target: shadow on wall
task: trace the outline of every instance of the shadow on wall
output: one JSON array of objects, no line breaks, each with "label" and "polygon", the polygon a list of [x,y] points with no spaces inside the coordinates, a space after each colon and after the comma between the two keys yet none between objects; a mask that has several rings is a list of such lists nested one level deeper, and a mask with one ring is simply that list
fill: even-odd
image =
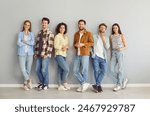
[{"label": "shadow on wall", "polygon": [[12,72],[15,72],[11,74],[13,75],[11,76],[15,79],[13,79],[15,82],[17,84],[21,82],[23,83],[23,78],[20,67],[19,60],[17,52],[17,46],[18,34],[18,32],[15,36],[14,40],[16,40],[12,42],[14,42],[13,45],[14,46],[16,46],[12,49],[16,49],[12,51],[14,51],[13,55],[11,59],[14,67],[12,70]]}]

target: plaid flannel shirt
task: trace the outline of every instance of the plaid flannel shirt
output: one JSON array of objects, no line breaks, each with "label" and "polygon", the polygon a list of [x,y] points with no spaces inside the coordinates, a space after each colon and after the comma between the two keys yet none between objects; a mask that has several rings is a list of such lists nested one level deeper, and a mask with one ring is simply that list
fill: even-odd
[{"label": "plaid flannel shirt", "polygon": [[43,41],[42,50],[40,54],[39,47],[39,40],[42,33],[42,29],[38,34],[36,39],[35,50],[35,54],[33,54],[37,57],[41,57],[44,58],[49,57],[49,59],[52,55],[52,52],[54,44],[54,34],[50,31],[49,30],[48,28],[47,30],[43,32],[42,41]]}]

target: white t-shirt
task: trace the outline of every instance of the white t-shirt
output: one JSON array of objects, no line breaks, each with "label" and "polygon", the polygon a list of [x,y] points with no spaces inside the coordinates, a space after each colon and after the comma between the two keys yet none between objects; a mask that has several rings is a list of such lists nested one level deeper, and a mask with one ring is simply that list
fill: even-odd
[{"label": "white t-shirt", "polygon": [[97,44],[95,50],[95,54],[99,57],[103,58],[104,60],[104,53],[102,52],[104,52],[103,48],[104,48],[103,42],[100,36],[98,36]]},{"label": "white t-shirt", "polygon": [[[24,35],[24,41],[27,41],[28,37],[28,35]],[[28,51],[28,45],[26,45],[25,48],[25,53],[29,52]]]},{"label": "white t-shirt", "polygon": [[[79,44],[81,40],[83,34],[80,33]],[[80,48],[78,48],[77,56],[78,55],[80,55]]]}]

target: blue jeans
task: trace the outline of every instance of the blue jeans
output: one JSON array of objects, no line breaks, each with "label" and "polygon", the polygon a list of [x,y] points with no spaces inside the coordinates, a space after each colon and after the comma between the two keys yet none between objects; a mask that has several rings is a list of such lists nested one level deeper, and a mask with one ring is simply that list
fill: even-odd
[{"label": "blue jeans", "polygon": [[106,60],[101,58],[96,55],[94,59],[93,57],[93,61],[92,64],[93,62],[94,75],[96,83],[97,86],[101,85],[101,83],[103,79],[106,72]]},{"label": "blue jeans", "polygon": [[19,56],[19,60],[22,73],[24,77],[24,81],[27,81],[29,78],[32,64],[33,60],[33,55],[27,56],[29,55],[24,55],[26,56]]},{"label": "blue jeans", "polygon": [[64,83],[66,83],[67,78],[69,73],[69,67],[66,61],[66,58],[60,55],[57,55],[55,59],[56,59],[58,66],[58,71],[57,69],[58,73],[58,84],[60,85]]},{"label": "blue jeans", "polygon": [[112,51],[111,66],[111,70],[112,76],[116,78],[117,82],[117,85],[122,86],[123,83],[125,79],[124,72],[123,56],[123,53],[121,52],[116,51]]},{"label": "blue jeans", "polygon": [[88,81],[88,72],[89,60],[89,56],[76,56],[75,59],[74,63],[74,67],[73,72],[74,70],[74,76],[77,78],[81,85],[82,85]]},{"label": "blue jeans", "polygon": [[48,68],[50,60],[49,58],[37,58],[36,65],[36,72],[39,79],[40,83],[48,86],[49,82],[49,73]]}]

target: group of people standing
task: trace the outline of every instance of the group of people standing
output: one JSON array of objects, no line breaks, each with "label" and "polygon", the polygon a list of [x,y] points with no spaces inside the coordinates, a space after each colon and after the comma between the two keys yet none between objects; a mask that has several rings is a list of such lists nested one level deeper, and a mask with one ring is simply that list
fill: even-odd
[{"label": "group of people standing", "polygon": [[[90,84],[88,82],[88,72],[89,60],[91,56],[94,73],[95,80],[95,84],[91,86],[96,93],[103,91],[101,84],[106,72],[107,68],[107,61],[110,60],[111,62],[110,68],[111,70],[111,75],[116,78],[117,82],[115,88],[112,90],[117,91],[123,89],[126,87],[128,80],[125,76],[124,71],[124,61],[123,56],[124,56],[123,52],[127,47],[126,39],[125,38],[121,31],[119,24],[116,23],[112,25],[112,33],[109,39],[105,33],[107,29],[107,25],[105,23],[101,23],[98,27],[98,33],[94,35],[90,32],[86,30],[86,21],[82,19],[78,21],[78,26],[79,30],[74,34],[74,38],[73,45],[76,51],[76,55],[74,61],[73,72],[75,77],[76,77],[80,84],[79,88],[77,88],[77,92],[85,92],[88,88]],[[67,25],[63,22],[58,24],[56,28],[56,36],[51,32],[48,27],[50,21],[47,17],[43,17],[41,22],[42,26],[41,32],[40,30],[35,40],[34,34],[31,29],[32,28],[30,20],[25,20],[24,22],[22,31],[18,35],[18,39],[17,43],[18,47],[18,53],[21,70],[24,78],[24,89],[27,90],[32,89],[32,81],[30,77],[30,73],[32,64],[34,57],[36,60],[36,73],[39,80],[38,87],[37,85],[38,90],[47,90],[49,83],[49,68],[50,59],[52,56],[54,49],[55,53],[55,59],[57,63],[58,90],[69,90],[70,86],[67,82],[68,77],[69,73],[69,65],[66,60],[67,54],[68,49],[69,51],[69,38],[67,35]],[[111,52],[111,60],[107,57],[109,49]]]}]

